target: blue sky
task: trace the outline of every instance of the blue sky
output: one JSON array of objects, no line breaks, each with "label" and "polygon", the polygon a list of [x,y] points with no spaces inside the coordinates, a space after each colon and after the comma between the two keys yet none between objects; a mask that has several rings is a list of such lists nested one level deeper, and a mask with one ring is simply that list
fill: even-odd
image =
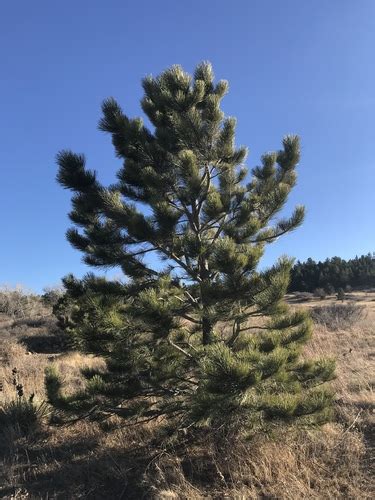
[{"label": "blue sky", "polygon": [[0,13],[1,78],[0,83],[0,230],[0,283],[22,284],[39,291],[45,286],[58,283],[61,277],[71,271],[79,276],[90,270],[81,263],[81,254],[70,247],[64,235],[69,225],[70,194],[55,183],[55,155],[60,149],[69,148],[86,154],[88,166],[98,170],[101,181],[112,182],[119,166],[108,137],[97,130],[101,100],[111,95],[117,98],[129,116],[140,116],[141,78],[150,73],[155,75],[172,64],[180,64],[190,73],[201,60],[211,60],[216,76],[230,81],[230,91],[223,102],[224,112],[238,118],[237,143],[249,146],[248,166],[255,166],[264,151],[278,149],[283,135],[296,132],[302,138],[302,157],[299,169],[299,180],[286,210],[298,202],[307,206],[307,217],[303,227],[269,247],[263,264],[270,264],[283,253],[303,260],[310,256],[316,259],[337,255],[345,258],[375,250],[374,200],[375,174],[373,149],[375,145],[375,2],[371,0],[285,0],[191,0],[184,2],[169,0],[148,1],[90,0],[56,2],[20,0],[16,2],[2,2]]}]

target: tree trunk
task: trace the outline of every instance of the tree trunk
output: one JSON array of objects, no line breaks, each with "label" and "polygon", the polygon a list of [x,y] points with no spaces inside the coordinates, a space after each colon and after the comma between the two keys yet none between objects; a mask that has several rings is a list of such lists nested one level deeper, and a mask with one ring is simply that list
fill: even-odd
[{"label": "tree trunk", "polygon": [[202,319],[202,323],[203,341],[203,345],[208,345],[212,343],[213,341],[213,325],[209,319],[203,315]]},{"label": "tree trunk", "polygon": [[201,278],[200,288],[201,302],[203,310],[202,313],[202,329],[203,337],[202,339],[203,345],[210,345],[213,341],[213,324],[206,309],[209,303],[206,290],[206,285],[208,285],[210,275],[208,266],[208,262],[206,258],[201,258],[199,263],[200,267],[200,272],[199,274]]}]

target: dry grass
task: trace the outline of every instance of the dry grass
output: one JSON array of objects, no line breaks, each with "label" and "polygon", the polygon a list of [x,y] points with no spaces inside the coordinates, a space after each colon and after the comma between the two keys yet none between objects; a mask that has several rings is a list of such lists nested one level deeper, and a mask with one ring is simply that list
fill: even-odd
[{"label": "dry grass", "polygon": [[319,306],[310,309],[311,311],[311,317],[317,325],[322,325],[333,331],[349,329],[361,323],[368,312],[366,306],[353,303],[347,303],[343,304],[334,304]]},{"label": "dry grass", "polygon": [[[193,437],[182,433],[179,439],[166,440],[158,423],[136,427],[126,427],[115,418],[101,424],[83,421],[64,427],[53,427],[44,422],[41,427],[26,437],[20,434],[18,428],[0,429],[0,497],[15,499],[132,499],[149,498],[160,499],[221,498],[246,499],[319,499],[334,498],[369,499],[374,497],[375,489],[372,479],[374,427],[375,294],[356,293],[354,300],[367,306],[367,318],[350,328],[333,332],[320,325],[316,326],[314,338],[306,350],[306,355],[315,357],[331,355],[337,358],[337,379],[334,383],[337,391],[336,421],[314,431],[291,429],[269,436],[261,435],[247,441],[228,436],[214,436],[202,431]],[[71,391],[83,385],[80,369],[86,366],[103,367],[101,360],[71,352],[54,352],[52,337],[56,332],[52,319],[29,326],[27,322],[16,325],[13,320],[3,316],[0,320],[0,380],[4,385],[0,403],[15,398],[11,381],[11,369],[17,367],[27,394],[34,392],[37,400],[42,401],[44,397],[44,368],[52,362],[57,365]],[[45,338],[50,349],[43,349],[43,343],[24,342],[30,338]],[[331,298],[324,301],[310,300],[308,306],[327,304],[335,300]],[[42,346],[30,353],[29,345]]]},{"label": "dry grass", "polygon": [[300,304],[304,307],[310,308],[319,306],[346,303],[353,303],[366,306],[369,313],[375,313],[375,290],[369,290],[367,291],[354,291],[345,293],[345,299],[343,302],[337,300],[336,294],[332,295],[327,295],[325,299],[322,300],[306,292],[298,292],[286,295],[287,301],[291,304]]}]

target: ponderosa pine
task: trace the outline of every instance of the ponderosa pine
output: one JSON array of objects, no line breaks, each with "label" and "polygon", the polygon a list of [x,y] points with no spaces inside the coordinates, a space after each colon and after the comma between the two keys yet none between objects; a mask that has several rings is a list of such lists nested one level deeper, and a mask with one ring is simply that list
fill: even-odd
[{"label": "ponderosa pine", "polygon": [[235,146],[235,119],[224,115],[219,104],[229,88],[226,80],[215,83],[211,64],[201,63],[192,77],[175,65],[157,77],[143,79],[144,96],[140,104],[153,128],[146,127],[141,118],[128,118],[113,98],[104,101],[99,129],[111,135],[116,154],[123,162],[114,185],[103,187],[95,172],[87,169],[84,156],[67,151],[58,154],[58,182],[73,191],[71,219],[76,226],[67,232],[69,243],[84,253],[84,261],[91,266],[102,268],[120,267],[127,279],[123,282],[110,283],[91,276],[80,282],[71,277],[65,282],[69,297],[85,297],[86,314],[72,326],[78,348],[106,358],[106,373],[87,373],[87,391],[65,397],[58,374],[50,370],[46,378],[49,400],[58,407],[78,411],[93,408],[102,413],[115,413],[126,418],[153,418],[158,416],[179,419],[179,426],[202,423],[227,424],[235,421],[250,427],[277,419],[321,422],[328,417],[332,395],[324,383],[333,377],[334,365],[330,360],[303,360],[300,352],[311,334],[310,319],[302,310],[290,312],[284,300],[293,260],[284,257],[268,270],[256,270],[266,245],[301,225],[304,213],[303,207],[297,207],[289,218],[276,218],[296,182],[296,167],[300,157],[299,138],[293,135],[285,136],[281,150],[265,154],[249,176],[245,166],[246,148]]}]

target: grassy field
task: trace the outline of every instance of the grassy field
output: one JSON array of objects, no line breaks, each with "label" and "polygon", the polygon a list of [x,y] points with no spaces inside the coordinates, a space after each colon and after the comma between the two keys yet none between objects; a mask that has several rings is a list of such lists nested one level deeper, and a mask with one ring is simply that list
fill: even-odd
[{"label": "grassy field", "polygon": [[[102,360],[64,350],[64,341],[48,308],[39,304],[28,316],[16,319],[4,314],[0,316],[0,407],[15,401],[15,389],[12,383],[14,367],[27,397],[33,393],[35,402],[41,405],[41,425],[26,434],[12,421],[0,426],[0,497],[12,499],[131,499],[150,498],[161,499],[182,498],[317,499],[336,498],[367,499],[375,497],[375,489],[373,480],[375,400],[374,393],[375,363],[375,292],[352,292],[344,303],[363,305],[363,311],[353,325],[340,325],[334,317],[331,322],[316,320],[313,339],[306,350],[306,356],[334,356],[337,360],[335,420],[318,430],[290,429],[245,440],[228,436],[212,436],[204,430],[193,441],[184,432],[177,438],[166,439],[161,422],[130,428],[114,418],[100,424],[81,420],[62,427],[48,424],[49,416],[48,409],[44,404],[44,368],[51,363],[57,366],[69,388],[74,391],[83,384],[80,371],[85,366],[105,367]],[[338,304],[334,296],[321,300],[297,295],[287,297],[292,306],[313,308]]]}]

